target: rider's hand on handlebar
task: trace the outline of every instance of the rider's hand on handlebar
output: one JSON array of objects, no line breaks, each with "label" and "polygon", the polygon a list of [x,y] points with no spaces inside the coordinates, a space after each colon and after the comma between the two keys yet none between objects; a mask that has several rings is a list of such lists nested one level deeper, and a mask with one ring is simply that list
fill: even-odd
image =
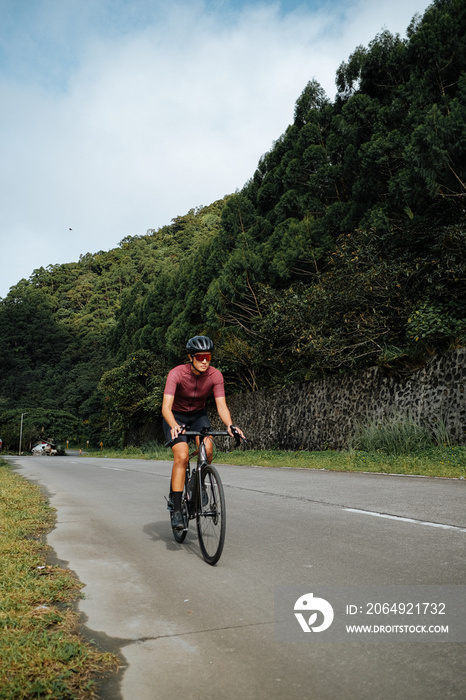
[{"label": "rider's hand on handlebar", "polygon": [[186,426],[184,425],[179,426],[178,424],[171,428],[171,436],[172,440],[176,440],[179,434],[182,434],[185,430]]},{"label": "rider's hand on handlebar", "polygon": [[228,427],[228,431],[229,435],[235,439],[237,445],[239,445],[242,440],[246,440],[245,436],[241,429],[236,426],[232,425]]}]

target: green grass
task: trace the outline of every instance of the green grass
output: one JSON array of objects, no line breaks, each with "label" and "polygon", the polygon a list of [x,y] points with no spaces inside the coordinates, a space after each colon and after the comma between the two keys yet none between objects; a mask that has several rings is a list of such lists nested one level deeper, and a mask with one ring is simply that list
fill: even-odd
[{"label": "green grass", "polygon": [[241,451],[217,454],[216,461],[227,464],[254,465],[268,467],[295,468],[340,471],[422,475],[431,477],[466,478],[466,447],[434,447],[413,454],[391,455],[380,452],[347,451],[339,452],[334,451],[314,452],[256,451]]},{"label": "green grass", "polygon": [[353,438],[353,447],[366,452],[382,452],[393,455],[412,454],[424,451],[436,446],[451,446],[451,442],[445,422],[440,417],[434,425],[428,426],[412,416],[395,412],[377,419],[370,420],[356,426],[356,432]]},{"label": "green grass", "polygon": [[[398,448],[391,454],[381,448],[372,447],[371,451],[361,450],[308,452],[304,451],[293,452],[274,450],[246,450],[242,448],[228,452],[217,452],[213,461],[219,463],[254,466],[344,471],[355,472],[370,472],[417,475],[450,478],[466,478],[466,447],[454,446],[437,446],[427,443],[420,443],[409,453]],[[153,443],[142,448],[128,448],[117,450],[90,451],[89,456],[159,460],[172,460],[172,450]]]},{"label": "green grass", "polygon": [[116,656],[100,652],[91,644],[84,641],[77,633],[78,615],[72,610],[72,604],[79,598],[82,585],[68,570],[48,564],[47,557],[50,550],[43,542],[43,536],[54,526],[55,512],[48,505],[40,489],[12,471],[10,467],[0,460],[0,699],[5,700],[22,700],[27,698],[82,699],[95,697],[96,677],[117,669],[118,663]]},{"label": "green grass", "polygon": [[[99,449],[95,449],[83,450],[87,455],[92,457],[111,458],[144,459],[161,460],[172,459],[172,452],[171,448],[167,448],[162,445],[155,442],[151,442],[141,447],[134,447]],[[70,448],[71,449],[78,449],[80,448]]]}]

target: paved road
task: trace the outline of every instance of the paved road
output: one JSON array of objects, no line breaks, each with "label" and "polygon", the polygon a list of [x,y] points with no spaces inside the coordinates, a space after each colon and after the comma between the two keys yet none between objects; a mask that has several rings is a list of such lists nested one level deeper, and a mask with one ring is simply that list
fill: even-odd
[{"label": "paved road", "polygon": [[[170,465],[165,462],[67,457],[12,458],[20,473],[45,487],[57,512],[57,528],[47,537],[58,558],[77,573],[86,586],[80,608],[91,636],[120,652],[128,665],[101,693],[109,700],[155,700],[176,697],[231,700],[295,699],[300,700],[442,700],[465,697],[465,645],[450,643],[284,643],[274,638],[274,587],[280,585],[314,585],[465,584],[466,518],[464,504],[466,481],[298,470],[220,466],[227,497],[228,524],[225,550],[217,567],[210,567],[201,559],[194,527],[182,546],[172,539],[164,498],[169,486]],[[377,512],[397,518],[377,517]]]}]

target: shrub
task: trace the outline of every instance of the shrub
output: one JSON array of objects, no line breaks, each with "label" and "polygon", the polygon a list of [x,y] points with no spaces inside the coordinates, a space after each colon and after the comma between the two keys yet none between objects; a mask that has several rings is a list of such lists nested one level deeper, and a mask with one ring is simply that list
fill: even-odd
[{"label": "shrub", "polygon": [[393,414],[365,425],[358,425],[352,448],[367,452],[374,452],[381,451],[388,454],[407,454],[432,447],[435,441],[428,426],[422,425],[410,416]]}]

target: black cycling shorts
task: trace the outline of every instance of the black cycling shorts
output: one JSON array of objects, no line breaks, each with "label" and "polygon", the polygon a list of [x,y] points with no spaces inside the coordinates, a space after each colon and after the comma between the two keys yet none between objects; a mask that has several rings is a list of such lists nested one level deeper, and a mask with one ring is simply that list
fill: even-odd
[{"label": "black cycling shorts", "polygon": [[[208,417],[207,412],[204,410],[193,412],[185,413],[173,411],[174,417],[179,425],[186,425],[186,430],[199,431],[204,428],[211,428],[210,421]],[[171,429],[165,419],[163,419],[163,428],[165,437],[167,442],[171,442]],[[188,436],[180,434],[176,440],[172,442],[172,445],[183,442],[188,442],[190,438]]]}]

